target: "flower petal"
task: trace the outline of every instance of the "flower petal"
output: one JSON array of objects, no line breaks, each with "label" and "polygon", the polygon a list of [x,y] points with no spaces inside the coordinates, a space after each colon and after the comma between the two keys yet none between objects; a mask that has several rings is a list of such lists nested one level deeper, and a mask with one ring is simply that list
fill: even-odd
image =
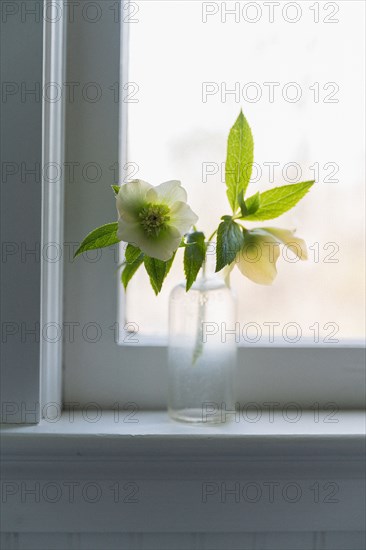
[{"label": "flower petal", "polygon": [[275,228],[264,228],[264,231],[271,234],[276,237],[279,241],[285,245],[301,260],[308,260],[307,250],[306,242],[302,239],[294,236],[295,231]]},{"label": "flower petal", "polygon": [[117,210],[121,218],[122,216],[127,221],[137,220],[138,214],[145,204],[147,203],[146,196],[148,192],[152,187],[150,184],[142,180],[134,180],[121,186],[116,198]]},{"label": "flower petal", "polygon": [[177,229],[173,227],[168,227],[161,232],[157,237],[147,237],[146,234],[140,242],[140,248],[144,253],[150,257],[165,261],[169,260],[178,248],[181,242],[181,235]]},{"label": "flower petal", "polygon": [[198,217],[185,202],[178,201],[180,202],[175,202],[171,209],[170,214],[170,220],[169,224],[177,228],[182,236],[189,231],[190,228],[198,221]]},{"label": "flower petal", "polygon": [[238,267],[242,274],[257,284],[270,285],[277,275],[276,262],[279,256],[279,246],[276,238],[268,234],[264,234],[260,229],[257,230],[247,231],[245,235],[245,243],[243,248],[237,255],[236,260]]},{"label": "flower petal", "polygon": [[151,202],[161,202],[169,206],[171,206],[178,201],[186,203],[187,201],[187,194],[185,190],[181,185],[181,182],[176,180],[172,180],[163,183],[153,188],[154,193],[156,193],[156,197],[154,198],[153,192],[149,192],[148,198],[152,198]]},{"label": "flower petal", "polygon": [[138,221],[133,221],[131,222],[127,221],[123,218],[119,218],[118,223],[117,237],[121,240],[129,243],[133,245],[138,248],[141,248],[139,244],[145,240],[145,234],[142,227]]},{"label": "flower petal", "polygon": [[132,244],[148,256],[154,258],[164,261],[166,261],[170,259],[179,246],[181,241],[181,235],[177,229],[173,227],[168,227],[161,232],[158,236],[147,236],[139,222],[126,222],[122,217],[118,221],[118,229],[117,234],[118,238],[125,242]]}]

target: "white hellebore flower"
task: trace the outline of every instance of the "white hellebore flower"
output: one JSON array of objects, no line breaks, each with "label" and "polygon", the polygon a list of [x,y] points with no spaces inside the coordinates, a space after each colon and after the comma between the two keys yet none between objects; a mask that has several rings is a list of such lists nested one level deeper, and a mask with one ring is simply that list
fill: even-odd
[{"label": "white hellebore flower", "polygon": [[121,186],[116,198],[118,214],[119,214],[117,235],[119,239],[129,243],[137,247],[148,256],[164,261],[169,260],[180,245],[182,238],[197,221],[198,217],[187,204],[187,194],[179,181],[168,181],[155,187],[142,180],[134,180]]},{"label": "white hellebore flower", "polygon": [[271,285],[277,274],[276,263],[279,256],[279,244],[287,246],[300,260],[307,260],[307,251],[305,242],[301,239],[294,236],[294,231],[274,228],[252,229],[246,233],[244,247],[237,255],[235,262],[242,274],[254,282],[263,285]]}]

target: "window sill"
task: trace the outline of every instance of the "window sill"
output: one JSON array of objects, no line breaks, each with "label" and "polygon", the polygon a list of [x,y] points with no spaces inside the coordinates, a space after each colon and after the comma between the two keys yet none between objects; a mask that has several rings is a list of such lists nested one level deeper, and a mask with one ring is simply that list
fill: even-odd
[{"label": "window sill", "polygon": [[198,426],[175,422],[164,411],[140,411],[132,417],[131,413],[110,411],[101,411],[99,421],[88,421],[84,412],[64,412],[56,422],[44,421],[36,425],[2,425],[2,452],[4,456],[22,457],[26,460],[35,455],[50,456],[122,456],[141,455],[172,457],[209,456],[216,459],[223,456],[244,455],[282,456],[286,454],[308,456],[323,454],[327,456],[337,454],[362,456],[364,451],[365,419],[363,411],[351,410],[338,411],[330,418],[330,411],[302,411],[301,418],[295,422],[284,419],[282,412],[277,411],[271,414],[269,408],[256,423],[240,415],[237,419],[222,425],[204,425]]},{"label": "window sill", "polygon": [[[2,432],[2,476],[13,488],[58,488],[63,498],[52,505],[43,498],[35,507],[32,494],[21,499],[21,493],[12,493],[5,511],[8,532],[92,533],[94,537],[96,532],[136,533],[215,533],[270,532],[364,531],[364,417],[361,411],[339,411],[337,423],[315,422],[312,411],[304,412],[298,423],[285,422],[281,415],[275,414],[272,422],[262,420],[256,423],[231,423],[224,426],[206,426],[196,427],[177,423],[169,419],[165,412],[140,412],[138,423],[114,422],[113,412],[106,411],[98,423],[85,422],[79,412],[71,424],[66,414],[55,424],[43,422],[35,426],[6,425]],[[91,505],[81,490],[91,484],[100,491],[100,500]],[[251,501],[252,493],[246,498],[247,487],[260,491],[260,500]],[[75,487],[75,497],[71,506],[66,491],[70,484]],[[137,491],[137,498],[131,502],[126,498],[132,489]],[[268,500],[269,485],[276,489],[274,500]],[[301,497],[299,501],[292,501],[294,487]],[[320,490],[321,499],[313,495],[313,490]],[[336,491],[336,500],[327,500],[332,493]],[[117,486],[119,493],[116,501],[114,492]]]}]

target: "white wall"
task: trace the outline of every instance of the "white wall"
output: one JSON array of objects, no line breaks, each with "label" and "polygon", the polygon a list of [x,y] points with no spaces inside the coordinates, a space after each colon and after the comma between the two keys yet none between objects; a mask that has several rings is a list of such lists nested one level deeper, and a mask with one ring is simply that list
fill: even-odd
[{"label": "white wall", "polygon": [[[42,83],[43,17],[22,14],[22,1],[2,2],[1,37],[1,74],[2,88],[1,111],[1,230],[2,250],[1,273],[1,321],[2,325],[1,360],[1,422],[24,422],[24,415],[28,410],[27,422],[37,422],[39,418],[40,310],[41,246],[42,144]],[[27,8],[35,7],[36,13],[41,14],[42,0],[26,3]]]},{"label": "white wall", "polygon": [[[308,436],[298,437],[220,436],[146,436],[137,425],[140,435],[130,436],[126,426],[114,427],[114,435],[81,435],[71,438],[49,434],[22,440],[11,434],[6,438],[6,453],[3,465],[2,486],[3,550],[123,550],[260,550],[363,550],[365,546],[364,445],[361,437],[348,437],[346,446],[344,436],[323,438]],[[97,433],[101,426],[89,424],[89,431]],[[175,432],[185,431],[178,425]]]}]

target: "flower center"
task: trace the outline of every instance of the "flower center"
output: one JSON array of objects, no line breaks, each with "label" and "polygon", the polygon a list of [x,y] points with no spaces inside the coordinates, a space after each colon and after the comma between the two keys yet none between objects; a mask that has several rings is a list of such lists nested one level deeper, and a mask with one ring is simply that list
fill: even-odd
[{"label": "flower center", "polygon": [[167,226],[167,222],[170,220],[169,211],[170,213],[169,207],[163,204],[158,205],[156,204],[149,204],[143,208],[139,214],[140,222],[144,230],[148,236],[158,236],[161,231]]}]

